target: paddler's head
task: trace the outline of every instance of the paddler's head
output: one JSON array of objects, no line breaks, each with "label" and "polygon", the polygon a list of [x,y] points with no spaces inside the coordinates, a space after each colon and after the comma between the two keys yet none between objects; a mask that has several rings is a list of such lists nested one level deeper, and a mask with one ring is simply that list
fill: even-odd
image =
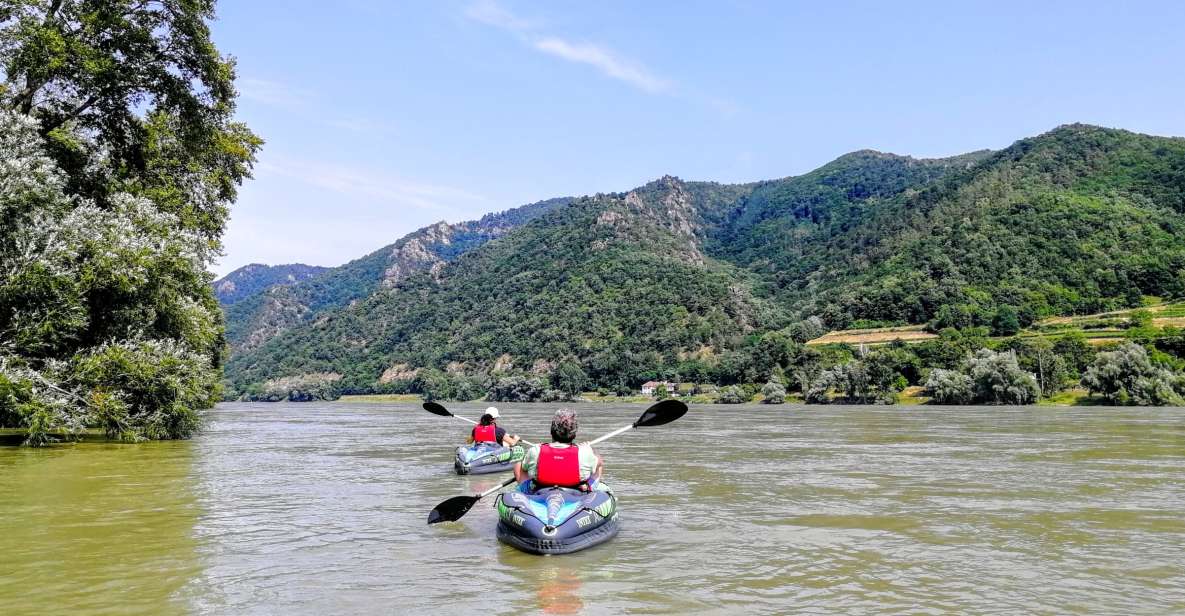
[{"label": "paddler's head", "polygon": [[480,424],[484,426],[493,424],[500,414],[497,408],[492,406],[487,408],[485,412],[480,419]]},{"label": "paddler's head", "polygon": [[554,415],[551,424],[551,434],[553,441],[561,443],[572,443],[575,439],[577,432],[577,417],[575,412],[569,409],[559,409]]}]

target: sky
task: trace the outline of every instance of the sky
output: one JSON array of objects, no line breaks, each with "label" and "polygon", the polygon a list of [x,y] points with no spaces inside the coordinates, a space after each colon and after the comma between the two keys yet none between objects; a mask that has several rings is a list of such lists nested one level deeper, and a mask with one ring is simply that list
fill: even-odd
[{"label": "sky", "polygon": [[220,276],[248,263],[342,265],[435,221],[459,222],[551,197],[625,191],[668,173],[689,180],[744,182],[803,174],[847,152],[868,148],[922,158],[1000,147],[1066,123],[1083,122],[1160,135],[1185,136],[1185,3],[1177,2],[683,2],[514,2],[507,0],[440,2],[222,0],[212,28],[219,50],[238,59],[239,117],[266,141],[251,179],[243,186],[224,237],[225,255],[213,270]]}]

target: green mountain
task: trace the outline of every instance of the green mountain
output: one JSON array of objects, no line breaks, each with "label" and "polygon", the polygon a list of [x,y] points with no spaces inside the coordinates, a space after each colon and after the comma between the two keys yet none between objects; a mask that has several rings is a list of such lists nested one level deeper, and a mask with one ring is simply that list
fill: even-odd
[{"label": "green mountain", "polygon": [[226,307],[274,286],[290,285],[311,278],[324,272],[329,268],[299,264],[293,264],[272,266],[261,264],[250,264],[239,268],[212,283],[215,294],[220,304]]},{"label": "green mountain", "polygon": [[290,285],[271,286],[244,298],[226,308],[227,337],[234,355],[255,349],[281,332],[314,320],[320,315],[366,297],[379,289],[394,286],[411,275],[422,271],[435,272],[456,257],[516,228],[554,208],[567,204],[571,198],[555,198],[484,216],[478,220],[452,224],[440,222],[416,231],[389,245],[351,262]]},{"label": "green mountain", "polygon": [[267,380],[306,374],[339,375],[341,389],[356,392],[414,388],[426,369],[446,371],[461,379],[513,374],[553,375],[558,365],[575,366],[595,385],[618,388],[662,376],[725,383],[766,379],[773,371],[794,369],[801,321],[817,315],[832,329],[862,323],[931,323],[934,328],[990,325],[1003,313],[1020,320],[1138,305],[1141,295],[1185,297],[1185,141],[1072,124],[1003,149],[929,161],[867,151],[846,155],[809,174],[766,182],[731,186],[666,177],[629,192],[591,196],[560,204],[478,246],[401,271],[394,279],[354,290],[350,304],[315,292],[328,275],[261,295],[306,292],[302,306],[319,306],[315,320],[303,312],[289,326],[260,342],[240,345],[226,368],[231,392],[249,392]]}]

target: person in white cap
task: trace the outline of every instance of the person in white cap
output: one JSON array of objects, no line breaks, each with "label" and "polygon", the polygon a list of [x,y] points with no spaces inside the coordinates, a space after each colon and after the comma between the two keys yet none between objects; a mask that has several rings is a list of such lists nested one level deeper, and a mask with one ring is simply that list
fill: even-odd
[{"label": "person in white cap", "polygon": [[497,425],[496,421],[500,416],[499,410],[492,406],[487,408],[485,412],[481,417],[478,424],[473,427],[468,442],[473,443],[496,443],[506,447],[513,447],[519,440],[518,435],[508,435],[505,430]]}]

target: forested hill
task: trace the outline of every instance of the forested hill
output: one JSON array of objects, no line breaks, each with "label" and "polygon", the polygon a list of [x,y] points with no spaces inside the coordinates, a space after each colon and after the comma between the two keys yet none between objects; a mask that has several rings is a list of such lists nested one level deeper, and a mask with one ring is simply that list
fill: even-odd
[{"label": "forested hill", "polygon": [[[423,382],[426,368],[477,388],[493,375],[583,373],[591,384],[619,389],[655,376],[722,383],[762,381],[774,373],[793,369],[808,322],[834,328],[863,324],[930,323],[934,329],[988,326],[1003,313],[1024,322],[1050,315],[1091,312],[1137,305],[1142,295],[1185,297],[1185,141],[1071,124],[1000,150],[929,161],[867,151],[852,153],[803,176],[738,186],[664,178],[629,192],[585,197],[558,206],[447,263],[445,258],[354,295],[357,303],[323,303],[323,314],[232,357],[227,372],[232,392],[250,392],[272,379],[310,374],[330,375],[346,391],[403,390]],[[305,292],[305,306],[321,301],[310,281],[268,293]]]},{"label": "forested hill", "polygon": [[215,294],[220,304],[227,306],[277,285],[290,285],[315,276],[327,270],[329,268],[300,264],[292,264],[271,266],[262,264],[250,264],[239,268],[212,283]]},{"label": "forested hill", "polygon": [[323,312],[341,307],[368,296],[380,288],[392,287],[414,273],[422,271],[436,272],[447,262],[555,208],[567,204],[571,198],[555,198],[484,216],[478,220],[451,224],[440,222],[416,231],[363,257],[291,285],[271,286],[240,300],[226,309],[227,336],[234,355],[253,349],[283,331],[312,320]]}]

